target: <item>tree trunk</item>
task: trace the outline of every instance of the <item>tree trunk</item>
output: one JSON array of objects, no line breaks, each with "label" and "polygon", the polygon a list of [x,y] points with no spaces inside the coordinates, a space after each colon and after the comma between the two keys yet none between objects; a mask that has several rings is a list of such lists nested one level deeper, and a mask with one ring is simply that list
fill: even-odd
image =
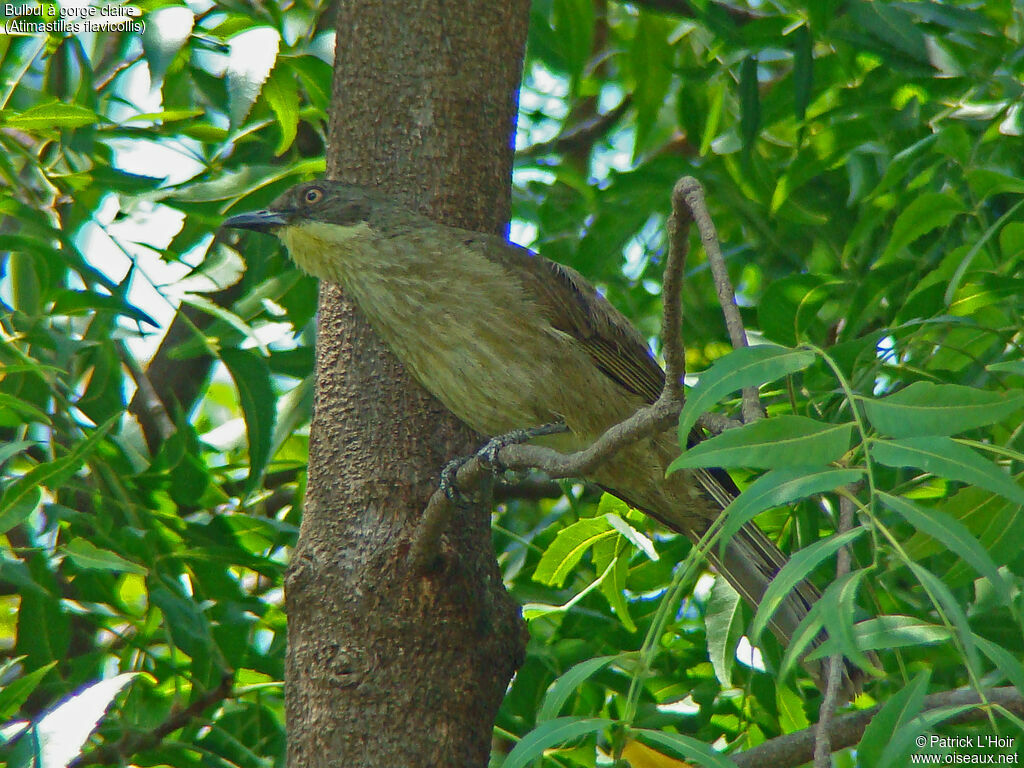
[{"label": "tree trunk", "polygon": [[[437,568],[425,575],[412,572],[404,560],[422,512],[446,459],[472,452],[481,442],[413,381],[337,288],[325,284],[321,290],[317,356],[317,383],[306,502],[299,540],[287,578],[288,641],[286,701],[290,767],[335,766],[486,766],[494,716],[524,651],[525,633],[518,608],[505,591],[494,558],[486,509],[460,511],[445,535]],[[504,231],[508,221],[511,142],[529,6],[528,0],[500,3],[434,0],[410,4],[391,0],[339,3],[327,176],[386,189],[411,207],[444,222],[482,231]]]}]

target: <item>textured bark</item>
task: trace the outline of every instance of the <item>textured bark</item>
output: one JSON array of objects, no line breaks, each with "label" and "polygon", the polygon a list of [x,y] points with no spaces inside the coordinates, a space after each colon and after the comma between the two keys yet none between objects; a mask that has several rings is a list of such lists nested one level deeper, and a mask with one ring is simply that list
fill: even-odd
[{"label": "textured bark", "polygon": [[[325,285],[321,291],[317,360],[317,391],[311,443],[309,484],[300,537],[287,580],[289,639],[286,699],[289,734],[288,766],[486,766],[493,720],[509,680],[521,660],[526,640],[518,608],[504,591],[494,558],[486,509],[460,512],[444,539],[438,564],[427,576],[409,571],[405,558],[419,518],[447,458],[472,452],[480,441],[412,380],[337,288]],[[439,221],[484,231],[503,231],[508,221],[511,141],[529,6],[526,0],[495,4],[437,0],[411,4],[387,0],[338,4],[336,59],[328,163],[329,177],[377,186]]]}]

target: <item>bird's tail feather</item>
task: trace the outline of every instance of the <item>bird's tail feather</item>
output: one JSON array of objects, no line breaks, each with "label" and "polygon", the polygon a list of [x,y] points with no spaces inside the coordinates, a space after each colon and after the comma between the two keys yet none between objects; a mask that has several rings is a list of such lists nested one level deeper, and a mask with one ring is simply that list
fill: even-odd
[{"label": "bird's tail feather", "polygon": [[[723,470],[686,470],[664,477],[664,468],[677,450],[668,445],[658,445],[656,452],[662,454],[661,468],[656,469],[662,481],[644,480],[645,457],[652,455],[641,450],[618,455],[618,465],[595,479],[615,495],[658,520],[671,529],[684,534],[697,544],[740,491]],[[787,558],[759,527],[750,521],[742,527],[729,539],[722,556],[717,542],[712,542],[705,554],[714,567],[753,608],[757,609],[770,583],[787,562]],[[785,647],[791,642],[799,626],[821,594],[813,584],[803,580],[785,595],[769,621],[769,628]],[[859,692],[860,671],[846,664],[842,689],[849,699]],[[824,680],[823,665],[810,663],[804,665],[820,684]],[[823,634],[813,642],[817,646],[824,638]]]}]

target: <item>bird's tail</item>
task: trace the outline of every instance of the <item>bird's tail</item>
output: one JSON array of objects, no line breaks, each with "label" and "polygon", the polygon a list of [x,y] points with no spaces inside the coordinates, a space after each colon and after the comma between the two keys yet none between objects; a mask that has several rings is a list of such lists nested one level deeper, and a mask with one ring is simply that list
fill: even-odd
[{"label": "bird's tail", "polygon": [[[663,444],[651,451],[649,443],[646,451],[641,446],[629,456],[620,453],[604,478],[596,477],[609,491],[658,520],[671,529],[686,535],[697,543],[739,492],[729,475],[721,470],[686,470],[664,477],[664,470],[670,450]],[[715,568],[752,607],[757,608],[769,584],[787,562],[787,558],[763,531],[752,522],[744,525],[728,541],[721,557],[718,543],[712,543],[705,555]],[[769,628],[785,647],[791,642],[799,625],[822,594],[812,583],[803,580],[785,596],[769,621]],[[860,671],[846,664],[842,690],[850,699],[859,692]],[[659,469],[660,482],[636,482],[644,473],[644,464],[650,462],[653,453],[663,454]],[[820,685],[824,680],[823,665],[804,664]],[[813,644],[818,645],[824,638],[823,634]]]}]

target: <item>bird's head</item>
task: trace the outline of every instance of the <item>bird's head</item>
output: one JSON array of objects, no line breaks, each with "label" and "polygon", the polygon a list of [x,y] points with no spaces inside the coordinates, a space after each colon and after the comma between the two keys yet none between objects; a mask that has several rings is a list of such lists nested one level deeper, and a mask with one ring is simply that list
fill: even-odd
[{"label": "bird's head", "polygon": [[372,189],[328,180],[318,180],[295,186],[280,196],[266,209],[232,216],[223,222],[222,227],[245,229],[273,234],[281,240],[298,266],[314,276],[336,282],[344,282],[344,270],[367,244],[371,243],[389,230],[406,222],[415,215],[403,209],[386,196]]}]

